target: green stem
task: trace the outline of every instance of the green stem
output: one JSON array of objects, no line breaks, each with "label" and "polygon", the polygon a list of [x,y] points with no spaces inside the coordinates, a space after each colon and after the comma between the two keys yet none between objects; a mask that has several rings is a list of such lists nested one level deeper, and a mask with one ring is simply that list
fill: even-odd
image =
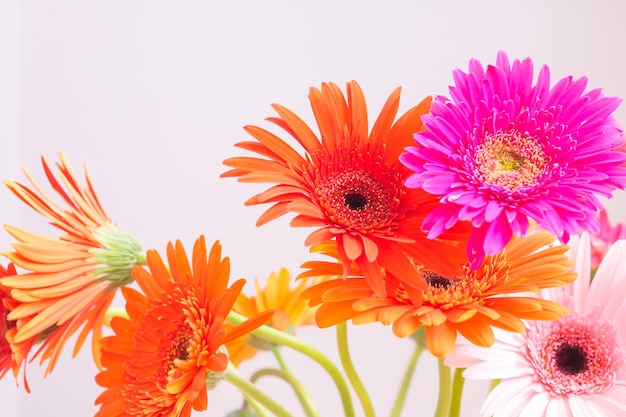
[{"label": "green stem", "polygon": [[244,408],[241,409],[244,410],[249,406],[255,411],[254,412],[257,417],[271,417],[267,410],[262,406],[253,398],[246,394],[247,393],[242,392],[243,395],[245,400]]},{"label": "green stem", "polygon": [[490,384],[489,391],[489,392],[495,388],[500,382],[502,380],[498,379],[493,379]]},{"label": "green stem", "polygon": [[357,373],[350,356],[348,344],[347,331],[347,322],[341,322],[336,325],[336,333],[339,356],[345,373],[360,401],[365,413],[365,417],[375,417],[375,413],[371,401],[365,388],[360,378]]},{"label": "green stem", "polygon": [[397,393],[393,408],[391,412],[390,417],[400,417],[401,412],[404,405],[407,393],[419,358],[424,348],[423,346],[417,344],[410,358],[406,369],[399,389]]},{"label": "green stem", "polygon": [[280,349],[280,346],[276,344],[272,344],[272,351],[280,367],[283,371],[290,372],[287,364],[284,358]]},{"label": "green stem", "polygon": [[452,397],[451,401],[449,417],[460,417],[462,395],[463,391],[464,385],[465,380],[462,374],[465,368],[456,368],[454,374],[452,386]]},{"label": "green stem", "polygon": [[449,415],[451,394],[451,379],[450,368],[443,364],[443,358],[438,358],[439,382],[439,394],[437,406],[435,412],[435,417],[448,417]]},{"label": "green stem", "polygon": [[319,413],[312,398],[302,384],[291,374],[285,370],[271,369],[263,369],[256,372],[251,376],[250,381],[254,384],[261,376],[275,376],[282,379],[291,385],[301,404],[307,417],[318,417]]},{"label": "green stem", "polygon": [[251,382],[241,376],[235,367],[229,364],[224,376],[227,381],[235,386],[243,393],[246,398],[250,398],[257,402],[278,417],[292,417],[292,415]]},{"label": "green stem", "polygon": [[[349,389],[347,384],[341,373],[330,359],[324,355],[318,350],[308,344],[297,338],[266,325],[264,325],[251,332],[251,334],[271,342],[289,347],[306,355],[323,367],[333,380],[339,392],[344,410],[345,417],[353,417],[355,416]],[[231,324],[239,324],[247,320],[247,318],[237,313],[231,311],[227,319]]]}]

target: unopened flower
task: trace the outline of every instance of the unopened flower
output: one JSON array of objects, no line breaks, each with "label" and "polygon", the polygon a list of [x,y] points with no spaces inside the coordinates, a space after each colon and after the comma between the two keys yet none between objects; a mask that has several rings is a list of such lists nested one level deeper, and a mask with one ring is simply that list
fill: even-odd
[{"label": "unopened flower", "polygon": [[508,417],[531,415],[550,417],[570,416],[575,417],[597,416],[618,417],[626,415],[626,314],[626,240],[619,240],[611,246],[591,281],[589,236],[585,233],[581,239],[573,238],[571,256],[576,263],[577,280],[565,287],[541,291],[540,297],[562,303],[569,309],[570,314],[552,322],[528,322],[526,331],[519,334],[498,332],[493,347],[486,349],[461,343],[446,359],[446,365],[467,368],[462,375],[469,379],[502,379],[489,394],[482,408],[481,416]]},{"label": "unopened flower", "polygon": [[207,409],[207,389],[211,389],[221,380],[228,363],[225,344],[252,331],[269,320],[272,312],[266,311],[237,326],[225,326],[225,321],[245,282],[242,278],[229,286],[230,259],[221,257],[221,245],[216,241],[207,253],[205,240],[202,236],[195,241],[192,257],[188,258],[181,242],[167,245],[167,265],[156,251],[147,251],[148,270],[138,266],[132,269],[132,273],[141,291],[128,287],[121,289],[125,298],[128,317],[112,317],[111,326],[115,334],[101,340],[104,370],[97,375],[96,382],[106,389],[95,401],[101,406],[95,417],[136,416],[154,416],[189,417],[192,409],[200,411]]},{"label": "unopened flower", "polygon": [[[346,96],[335,83],[322,84],[321,89],[311,88],[309,98],[319,130],[319,137],[301,118],[279,104],[273,106],[279,117],[269,119],[295,139],[304,150],[302,154],[285,141],[267,130],[254,126],[244,128],[256,140],[238,143],[238,147],[256,153],[261,157],[236,157],[225,160],[224,164],[234,168],[221,175],[225,177],[238,177],[239,181],[277,184],[247,200],[246,205],[271,204],[270,208],[258,219],[257,226],[289,213],[296,213],[291,226],[316,228],[304,242],[309,246],[331,241],[336,243],[339,258],[346,269],[351,262],[358,264],[376,293],[383,296],[386,290],[380,271],[380,265],[401,276],[407,286],[423,288],[425,283],[412,267],[409,258],[418,259],[432,269],[446,274],[464,262],[464,248],[454,242],[450,244],[437,240],[429,240],[420,228],[424,218],[437,204],[437,199],[421,190],[405,188],[404,184],[411,172],[397,160],[405,147],[413,143],[413,133],[424,129],[420,117],[429,111],[430,97],[410,109],[396,120],[400,97],[400,88],[393,91],[370,130],[365,97],[359,85],[353,81],[348,83]],[[432,250],[445,247],[448,253],[447,258],[434,258],[429,255]],[[440,238],[455,238],[450,234]]]},{"label": "unopened flower", "polygon": [[426,129],[415,134],[416,143],[400,156],[400,160],[415,173],[407,180],[407,187],[420,188],[437,197],[442,203],[428,214],[423,224],[430,238],[435,238],[461,221],[471,222],[473,228],[467,249],[468,257],[475,268],[480,264],[484,256],[497,254],[506,244],[512,235],[526,235],[531,219],[566,243],[570,236],[585,230],[598,233],[597,213],[602,207],[597,196],[610,197],[615,189],[624,189],[626,185],[626,170],[622,134],[612,114],[621,102],[620,98],[604,96],[599,88],[586,92],[587,78],[574,79],[568,76],[550,87],[550,71],[543,65],[533,85],[533,63],[529,58],[510,64],[507,54],[499,52],[495,66],[483,67],[477,60],[470,60],[469,72],[453,71],[455,85],[449,89],[451,98],[439,96],[432,102],[431,113],[422,117]]},{"label": "unopened flower", "polygon": [[[570,262],[565,253],[568,248],[562,245],[546,247],[557,239],[546,231],[539,231],[522,238],[514,237],[500,254],[485,257],[480,267],[472,269],[466,264],[461,275],[447,277],[432,272],[420,265],[414,266],[429,284],[425,290],[415,290],[407,288],[393,275],[386,275],[387,297],[378,298],[358,274],[344,280],[330,280],[314,286],[303,294],[314,305],[320,305],[316,314],[317,324],[324,328],[349,319],[356,324],[378,322],[392,326],[393,333],[399,337],[408,337],[424,325],[428,350],[437,357],[443,357],[451,351],[459,333],[476,345],[489,347],[494,341],[493,327],[519,332],[524,331],[525,327],[521,319],[552,320],[567,314],[567,310],[558,303],[524,295],[518,293],[565,285],[577,276],[569,270]],[[304,264],[309,269],[304,276],[333,273],[332,264],[317,261]]]},{"label": "unopened flower", "polygon": [[26,175],[32,184],[32,188],[19,182],[5,181],[11,191],[24,202],[48,219],[52,225],[64,232],[57,238],[34,233],[8,224],[6,229],[17,241],[12,244],[14,250],[4,253],[15,265],[26,271],[17,275],[0,279],[0,283],[10,289],[13,305],[7,319],[15,321],[15,330],[11,338],[12,349],[20,366],[24,364],[29,349],[36,343],[42,343],[34,356],[41,355],[41,362],[48,361],[46,374],[53,369],[66,342],[78,331],[74,354],[80,349],[88,335],[92,333],[92,349],[94,360],[99,364],[98,340],[101,336],[105,314],[118,288],[132,282],[130,270],[133,265],[143,262],[144,254],[137,239],[115,226],[103,209],[88,174],[85,174],[85,184],[80,184],[70,168],[64,155],[60,153],[59,172],[58,180],[53,174],[46,160],[42,158],[43,168],[55,195],[62,201],[58,205],[26,171]]}]

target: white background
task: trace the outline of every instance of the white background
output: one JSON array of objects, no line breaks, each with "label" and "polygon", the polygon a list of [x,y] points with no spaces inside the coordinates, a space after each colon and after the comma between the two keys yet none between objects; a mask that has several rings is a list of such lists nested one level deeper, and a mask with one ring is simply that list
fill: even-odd
[{"label": "white background", "polygon": [[[263,119],[273,115],[269,104],[277,101],[312,121],[307,99],[308,88],[330,80],[342,86],[350,79],[358,80],[365,92],[373,117],[394,87],[403,86],[401,111],[430,94],[446,94],[454,67],[466,68],[470,57],[491,64],[500,48],[514,58],[532,57],[536,64],[550,64],[554,80],[566,75],[589,76],[591,87],[602,87],[608,95],[626,97],[626,3],[622,1],[389,1],[330,1],[300,2],[278,1],[34,1],[0,0],[0,177],[24,180],[20,164],[44,181],[38,158],[43,155],[54,162],[57,150],[65,151],[78,174],[86,161],[107,212],[123,228],[137,235],[146,247],[162,250],[168,240],[179,238],[189,246],[200,233],[210,241],[221,239],[225,254],[232,258],[232,277],[263,278],[283,265],[295,271],[309,256],[302,242],[309,230],[291,229],[286,218],[258,229],[253,224],[264,207],[243,207],[243,201],[262,188],[219,178],[225,158],[242,154],[232,144],[248,138],[241,127],[246,124],[269,126]],[[81,417],[94,414],[93,401],[102,390],[92,381],[96,371],[86,350],[72,361],[68,350],[54,372],[44,380],[36,363],[27,368],[33,393],[25,394],[8,375],[0,384],[1,417],[28,417],[46,415]],[[413,342],[394,338],[389,328],[373,325],[349,328],[354,358],[380,417],[388,414]],[[404,416],[431,416],[436,398],[437,378],[434,360],[424,355],[407,401]],[[339,416],[339,402],[329,378],[307,359],[290,352],[286,356],[312,390],[324,417]],[[0,191],[0,221],[44,233],[56,233],[5,189]],[[225,383],[209,394],[209,409],[204,415],[221,417],[241,403],[237,392]],[[298,333],[335,359],[334,330],[305,329]],[[468,383],[463,416],[476,417],[487,386]],[[287,386],[267,380],[261,385],[283,399],[295,416],[302,415]],[[273,365],[272,357],[264,355],[241,369],[246,375],[262,365]],[[624,194],[611,202],[612,219],[623,219]],[[7,250],[11,240],[5,233],[0,236],[0,250]],[[620,122],[626,121],[626,106],[616,111]],[[356,400],[357,415],[363,415]]]}]

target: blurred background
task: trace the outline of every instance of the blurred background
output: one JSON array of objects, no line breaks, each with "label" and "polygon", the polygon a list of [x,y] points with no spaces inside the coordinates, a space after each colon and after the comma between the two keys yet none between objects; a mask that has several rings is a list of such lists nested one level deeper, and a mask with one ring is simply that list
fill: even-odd
[{"label": "blurred background", "polygon": [[[219,239],[232,264],[231,278],[263,279],[284,265],[296,275],[300,264],[311,257],[302,242],[310,230],[290,229],[287,217],[257,229],[254,223],[265,207],[243,207],[243,201],[263,187],[218,178],[225,158],[243,154],[232,145],[248,138],[242,128],[246,123],[269,127],[263,118],[274,115],[269,104],[282,103],[308,121],[313,120],[307,98],[308,88],[330,80],[342,86],[353,78],[362,85],[373,118],[392,89],[402,85],[401,112],[429,94],[447,94],[453,68],[466,68],[470,57],[492,64],[500,48],[512,58],[532,57],[537,69],[543,64],[550,65],[553,81],[568,75],[589,77],[589,88],[601,87],[607,95],[626,97],[626,2],[616,0],[599,2],[542,0],[508,1],[381,1],[203,1],[1,0],[0,11],[0,177],[25,181],[22,165],[44,184],[40,155],[56,162],[58,150],[65,152],[79,177],[86,162],[105,209],[120,227],[137,235],[146,249],[163,250],[169,240],[181,239],[189,247],[200,233],[210,242]],[[86,349],[73,360],[68,349],[53,373],[44,379],[36,362],[27,367],[32,394],[25,393],[8,374],[0,383],[0,414],[4,417],[60,416],[83,417],[95,414],[94,400],[102,390],[92,380],[97,371]],[[380,416],[388,414],[414,342],[393,337],[390,327],[349,326],[352,356]],[[426,353],[419,364],[403,416],[431,416],[436,403],[437,381],[436,362]],[[298,353],[286,352],[286,357],[312,391],[323,416],[336,416],[340,401],[327,375]],[[0,222],[43,233],[59,234],[6,190],[0,190]],[[209,393],[209,409],[203,415],[222,417],[242,404],[239,393],[225,382]],[[336,360],[333,329],[305,328],[297,334]],[[463,417],[476,417],[487,389],[485,384],[467,382]],[[281,398],[296,417],[300,412],[290,390],[283,383],[261,380],[261,387]],[[608,202],[612,221],[625,220],[625,193]],[[241,367],[244,375],[274,363],[270,354],[261,355]],[[5,233],[0,234],[0,250],[8,249],[12,239]],[[626,123],[626,105],[615,113],[622,124]],[[355,398],[356,415],[362,413]]]}]

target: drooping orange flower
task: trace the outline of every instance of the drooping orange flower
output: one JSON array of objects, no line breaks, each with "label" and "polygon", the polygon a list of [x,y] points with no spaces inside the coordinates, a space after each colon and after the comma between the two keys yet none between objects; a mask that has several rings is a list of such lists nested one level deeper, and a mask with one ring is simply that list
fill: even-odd
[{"label": "drooping orange flower", "polygon": [[[494,341],[492,326],[521,333],[526,328],[520,319],[552,320],[567,314],[567,310],[558,303],[518,293],[536,292],[541,289],[565,285],[576,278],[576,274],[569,269],[571,263],[566,255],[568,247],[563,245],[547,247],[557,239],[548,232],[540,231],[522,238],[514,237],[500,254],[486,257],[478,269],[473,270],[466,264],[461,275],[448,277],[440,275],[417,264],[416,269],[428,283],[427,290],[415,290],[407,287],[396,277],[390,274],[386,275],[387,297],[383,298],[376,297],[364,279],[352,270],[353,276],[345,280],[337,279],[327,281],[312,287],[303,293],[303,298],[311,299],[311,305],[320,305],[316,314],[318,326],[325,327],[350,319],[356,324],[379,322],[386,325],[392,324],[392,331],[399,337],[409,336],[422,326],[426,326],[425,331],[428,350],[435,356],[443,357],[453,348],[458,332],[474,344],[481,346],[490,346]],[[302,265],[309,269],[300,276],[338,274],[341,268],[338,263],[315,261]],[[328,255],[334,255],[325,248]]]},{"label": "drooping orange flower", "polygon": [[192,410],[205,410],[207,406],[207,390],[218,382],[228,363],[228,358],[222,347],[227,343],[250,332],[270,319],[272,312],[266,311],[237,326],[225,327],[225,321],[245,282],[242,278],[228,287],[230,267],[229,258],[221,258],[221,245],[216,241],[207,256],[205,240],[202,235],[195,243],[190,261],[181,242],[167,245],[167,266],[156,251],[147,251],[148,271],[139,266],[132,269],[132,274],[143,293],[129,287],[122,288],[128,317],[114,317],[110,323],[115,334],[101,340],[104,370],[96,376],[97,383],[107,389],[95,401],[102,406],[95,417],[136,416],[153,416],[188,417]]},{"label": "drooping orange flower", "polygon": [[[11,348],[7,338],[7,334],[10,330],[15,328],[15,322],[6,318],[9,312],[10,302],[10,289],[0,285],[0,379],[12,368],[16,373],[16,363],[12,360]],[[6,269],[0,264],[0,277],[4,277],[10,275],[15,275],[17,273],[13,264],[10,262]]]},{"label": "drooping orange flower", "polygon": [[81,348],[88,335],[92,332],[92,350],[94,359],[99,366],[98,341],[106,311],[114,297],[116,289],[131,282],[130,269],[132,265],[143,262],[144,254],[138,241],[132,236],[116,227],[104,211],[88,176],[85,172],[85,184],[81,185],[70,168],[64,155],[60,152],[59,173],[59,179],[55,178],[46,160],[42,158],[43,169],[54,192],[61,200],[63,205],[57,204],[25,170],[33,188],[16,181],[4,181],[10,190],[24,202],[48,219],[52,225],[65,233],[55,239],[6,224],[5,229],[18,241],[12,244],[14,250],[4,253],[13,263],[26,271],[18,275],[2,278],[0,283],[10,289],[13,304],[7,319],[15,321],[15,331],[8,337],[16,360],[21,366],[25,364],[28,351],[33,344],[42,342],[34,357],[41,355],[41,362],[48,360],[46,374],[53,370],[62,349],[67,340],[82,327],[75,344],[74,355]]},{"label": "drooping orange flower", "polygon": [[[274,314],[269,325],[278,330],[293,333],[296,327],[314,324],[315,308],[308,307],[308,301],[300,298],[301,293],[311,285],[311,280],[305,279],[300,280],[294,288],[289,287],[291,279],[288,269],[282,268],[276,273],[271,273],[263,289],[256,280],[256,293],[252,297],[241,293],[233,307],[234,311],[246,317],[252,317],[267,310],[273,310]],[[259,350],[268,349],[272,346],[267,342],[250,335],[246,335],[232,341],[226,345],[231,363],[237,366],[244,360],[254,357]]]},{"label": "drooping orange flower", "polygon": [[[380,265],[401,278],[406,287],[425,288],[424,280],[416,273],[408,258],[418,259],[432,270],[442,273],[458,272],[459,265],[465,262],[464,248],[454,242],[427,239],[421,228],[422,220],[439,202],[421,190],[405,188],[404,183],[410,173],[397,159],[405,147],[414,144],[413,133],[424,129],[420,117],[428,112],[431,101],[429,96],[395,120],[399,108],[400,88],[392,92],[370,131],[368,125],[368,113],[363,93],[356,81],[347,83],[347,96],[333,83],[322,84],[321,89],[310,88],[309,99],[320,133],[319,138],[297,115],[279,104],[272,105],[279,116],[267,119],[291,135],[305,151],[302,155],[288,143],[267,130],[254,126],[246,126],[245,130],[257,140],[237,143],[237,147],[256,153],[262,157],[237,157],[226,159],[223,163],[232,168],[221,177],[238,177],[238,181],[277,184],[247,200],[245,205],[273,204],[257,221],[258,226],[291,212],[295,214],[291,226],[317,228],[306,238],[305,245],[314,245],[329,241],[336,242],[338,256],[346,268],[354,260],[377,295],[384,296],[386,291]],[[446,251],[447,257],[432,257],[432,251]],[[456,230],[441,239],[455,239]]]}]

